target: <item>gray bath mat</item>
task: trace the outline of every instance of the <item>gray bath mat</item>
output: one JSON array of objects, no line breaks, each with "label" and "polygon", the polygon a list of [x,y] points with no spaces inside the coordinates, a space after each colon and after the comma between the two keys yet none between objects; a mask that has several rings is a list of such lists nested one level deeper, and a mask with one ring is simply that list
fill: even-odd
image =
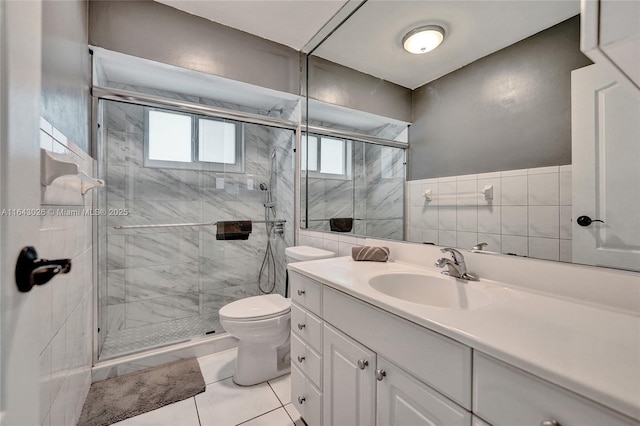
[{"label": "gray bath mat", "polygon": [[196,358],[190,358],[94,383],[91,386],[78,423],[79,426],[106,426],[123,420],[193,396],[204,391],[206,386]]}]

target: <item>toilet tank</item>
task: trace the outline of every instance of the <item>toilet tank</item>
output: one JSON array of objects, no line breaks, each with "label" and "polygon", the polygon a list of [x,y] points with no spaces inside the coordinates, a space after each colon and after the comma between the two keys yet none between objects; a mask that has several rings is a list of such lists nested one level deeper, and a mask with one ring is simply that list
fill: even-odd
[{"label": "toilet tank", "polygon": [[316,248],[308,246],[295,246],[285,248],[285,256],[287,263],[291,263],[303,261],[314,260],[334,257],[335,253],[331,251]]}]

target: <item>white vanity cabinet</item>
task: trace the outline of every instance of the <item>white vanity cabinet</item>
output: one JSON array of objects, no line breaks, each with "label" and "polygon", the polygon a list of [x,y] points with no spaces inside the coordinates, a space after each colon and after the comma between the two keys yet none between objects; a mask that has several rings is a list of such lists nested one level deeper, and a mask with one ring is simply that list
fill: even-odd
[{"label": "white vanity cabinet", "polygon": [[324,382],[326,391],[324,401],[324,424],[331,425],[375,425],[376,401],[376,380],[375,376],[376,362],[376,354],[369,349],[325,323],[324,328]]},{"label": "white vanity cabinet", "polygon": [[290,278],[292,300],[291,315],[291,326],[292,330],[291,341],[291,390],[292,402],[301,415],[309,426],[319,426],[323,424],[322,417],[323,388],[322,379],[323,362],[322,345],[323,322],[321,318],[322,314],[322,285],[299,274],[291,273]]},{"label": "white vanity cabinet", "polygon": [[493,425],[521,425],[568,426],[572,425],[589,426],[617,426],[635,424],[629,420],[607,409],[559,387],[475,350],[474,355],[474,393],[473,412]]},{"label": "white vanity cabinet", "polygon": [[326,323],[324,329],[324,390],[323,419],[325,425],[409,425],[414,426],[433,425],[469,426],[471,417],[469,412],[411,376],[395,365]]},{"label": "white vanity cabinet", "polygon": [[400,368],[378,355],[376,371],[380,379],[377,383],[376,425],[393,425],[402,426],[406,425],[419,426],[445,425],[449,426],[470,426],[472,414],[405,372]]},{"label": "white vanity cabinet", "polygon": [[[540,425],[546,426],[631,425],[640,426],[639,422],[460,343],[295,272],[290,270],[291,288],[304,290],[299,298],[294,297],[292,320],[292,399],[308,426],[377,425],[446,425],[485,426]],[[305,364],[310,354],[316,356],[311,363]],[[313,288],[313,297],[309,298],[308,288]],[[306,358],[300,362],[296,358],[300,355]],[[311,305],[315,312],[307,310]]]}]

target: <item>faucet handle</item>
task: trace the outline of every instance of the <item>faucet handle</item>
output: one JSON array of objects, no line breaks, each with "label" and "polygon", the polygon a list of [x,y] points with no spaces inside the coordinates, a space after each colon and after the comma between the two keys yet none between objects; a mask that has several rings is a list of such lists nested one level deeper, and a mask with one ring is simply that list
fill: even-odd
[{"label": "faucet handle", "polygon": [[483,250],[488,244],[489,243],[482,242],[480,243],[479,243],[472,248],[472,250]]},{"label": "faucet handle", "polygon": [[447,247],[446,248],[442,248],[441,251],[443,253],[447,253],[447,252],[451,253],[453,260],[456,264],[463,263],[464,263],[464,258],[461,252],[456,249]]}]

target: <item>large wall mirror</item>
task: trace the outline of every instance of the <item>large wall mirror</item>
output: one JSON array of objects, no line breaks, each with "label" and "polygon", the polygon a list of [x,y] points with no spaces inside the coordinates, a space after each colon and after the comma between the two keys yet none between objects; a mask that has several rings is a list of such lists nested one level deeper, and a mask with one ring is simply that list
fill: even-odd
[{"label": "large wall mirror", "polygon": [[[399,1],[371,0],[350,3],[353,13],[311,49],[307,59],[307,137],[303,138],[301,228],[327,232],[341,232],[498,253],[640,271],[640,103],[638,91],[615,80],[580,51],[580,4],[578,0],[538,1]],[[417,29],[427,26],[443,42],[436,48],[422,55],[406,52],[402,44]]]}]

